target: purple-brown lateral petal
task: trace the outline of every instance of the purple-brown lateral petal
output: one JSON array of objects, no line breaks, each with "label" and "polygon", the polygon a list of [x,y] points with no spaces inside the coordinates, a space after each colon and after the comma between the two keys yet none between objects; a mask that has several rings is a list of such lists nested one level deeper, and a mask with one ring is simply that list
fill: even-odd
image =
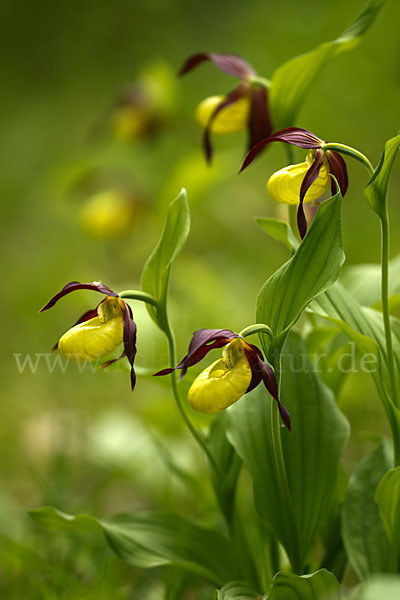
[{"label": "purple-brown lateral petal", "polygon": [[204,130],[203,137],[203,147],[207,162],[210,163],[212,158],[213,151],[210,138],[211,126],[214,120],[221,111],[225,108],[233,104],[242,96],[247,92],[241,84],[239,86],[226,95],[225,99],[215,108]]},{"label": "purple-brown lateral petal", "polygon": [[189,57],[185,62],[177,75],[184,75],[205,61],[210,61],[218,68],[228,74],[241,78],[256,74],[250,64],[238,56],[231,54],[199,53]]},{"label": "purple-brown lateral petal", "polygon": [[86,289],[96,291],[106,295],[111,296],[118,297],[118,293],[112,290],[107,286],[99,282],[94,282],[86,284],[74,281],[65,285],[60,292],[53,296],[50,300],[40,311],[41,312],[47,310],[55,305],[59,299],[68,294],[76,290]]},{"label": "purple-brown lateral petal", "polygon": [[[348,180],[347,167],[345,161],[339,153],[335,151],[328,151],[326,154],[330,167],[330,171],[335,177],[339,185],[342,197],[345,195],[348,187]],[[336,187],[335,181],[332,179],[331,190],[332,195],[337,192]]]},{"label": "purple-brown lateral petal", "polygon": [[280,401],[278,395],[278,391],[276,379],[275,374],[271,366],[266,362],[260,360],[260,368],[262,373],[262,377],[264,384],[268,391],[278,404],[279,412],[284,423],[288,430],[291,431],[291,425],[290,414],[284,406]]},{"label": "purple-brown lateral petal", "polygon": [[238,335],[230,330],[220,329],[202,329],[195,332],[191,340],[187,354],[176,367],[164,369],[154,374],[154,376],[161,376],[169,374],[177,369],[181,369],[181,378],[184,376],[188,368],[196,364],[205,357],[208,352],[216,348],[220,348],[224,346],[232,339],[239,337]]},{"label": "purple-brown lateral petal", "polygon": [[123,334],[124,354],[126,355],[131,366],[131,388],[133,391],[135,386],[136,380],[136,375],[134,369],[134,360],[137,352],[136,345],[136,324],[133,319],[132,311],[129,305],[125,303],[125,309],[123,315]]},{"label": "purple-brown lateral petal", "polygon": [[257,346],[251,344],[245,343],[244,349],[247,359],[249,362],[252,373],[252,378],[246,392],[247,393],[251,391],[256,387],[257,387],[262,380],[262,375],[260,365],[260,361],[263,361],[263,355],[261,351]]},{"label": "purple-brown lateral petal", "polygon": [[307,231],[307,222],[305,217],[303,204],[304,198],[308,190],[314,182],[318,178],[321,166],[322,167],[324,155],[322,150],[318,149],[316,152],[315,157],[313,162],[307,171],[300,188],[300,201],[297,213],[297,222],[300,235],[303,240]]},{"label": "purple-brown lateral petal", "polygon": [[102,369],[103,369],[120,360],[126,356],[125,350],[119,357],[112,359],[108,360],[101,364],[99,368]]},{"label": "purple-brown lateral petal", "polygon": [[267,91],[261,88],[251,89],[251,100],[250,117],[248,125],[249,137],[248,149],[250,149],[262,140],[269,137],[272,131],[272,126],[268,108],[268,96]]},{"label": "purple-brown lateral petal", "polygon": [[240,173],[250,165],[253,161],[264,149],[271,141],[271,137],[267,137],[259,142],[253,147],[249,151],[246,156],[238,173]]}]

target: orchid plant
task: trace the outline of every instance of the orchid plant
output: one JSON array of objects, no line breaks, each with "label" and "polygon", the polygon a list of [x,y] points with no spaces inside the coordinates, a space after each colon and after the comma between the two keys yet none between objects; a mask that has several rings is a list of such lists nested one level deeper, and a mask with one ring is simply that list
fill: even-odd
[{"label": "orchid plant", "polygon": [[[295,123],[299,107],[315,76],[338,51],[352,48],[373,22],[385,2],[373,0],[340,37],[282,65],[269,79],[260,77],[245,59],[229,54],[202,53],[188,57],[179,74],[184,75],[206,61],[240,81],[232,91],[203,100],[196,111],[203,130],[203,145],[207,161],[212,159],[211,133],[226,134],[246,128],[248,135],[248,150],[241,171],[274,142],[284,143],[288,164],[268,178],[267,191],[275,201],[289,205],[288,223],[271,219],[258,221],[265,231],[290,247],[291,256],[275,273],[269,274],[257,297],[255,321],[237,333],[227,328],[209,329],[201,322],[189,343],[187,354],[178,363],[175,340],[168,309],[168,289],[173,262],[189,235],[191,217],[184,188],[170,205],[161,238],[144,267],[140,290],[115,291],[101,283],[70,282],[43,307],[44,312],[68,293],[87,290],[102,294],[104,298],[61,337],[56,347],[64,355],[80,361],[104,360],[103,367],[125,356],[129,360],[132,391],[135,386],[136,327],[130,302],[144,302],[152,321],[164,333],[169,353],[169,365],[153,374],[155,384],[168,375],[177,410],[209,466],[209,478],[215,494],[218,518],[201,524],[178,513],[135,513],[99,518],[89,515],[72,516],[52,507],[31,509],[30,517],[51,529],[97,530],[104,534],[106,543],[123,561],[140,568],[174,565],[179,585],[166,591],[165,599],[203,598],[204,584],[216,600],[286,600],[325,600],[348,597],[349,581],[357,585],[350,598],[368,599],[373,574],[400,573],[399,515],[400,504],[400,322],[391,314],[389,279],[389,231],[387,191],[390,174],[400,142],[399,134],[388,141],[376,169],[362,152],[347,145],[323,140]],[[337,279],[344,261],[341,205],[349,184],[345,156],[360,161],[367,170],[365,196],[381,223],[381,309],[362,305]],[[382,440],[346,482],[340,460],[350,434],[348,423],[334,398],[345,375],[332,367],[334,357],[345,354],[344,338],[355,343],[360,353],[372,356],[378,367],[371,373],[389,423],[392,440]],[[190,379],[190,370],[210,353],[222,349],[222,355],[196,375],[183,399],[176,371]],[[193,423],[189,406],[196,411],[213,415],[209,429],[204,432]],[[323,345],[327,359],[318,372],[311,363],[310,351]],[[303,163],[294,164],[292,146],[308,151]],[[378,579],[376,600],[386,598],[387,582]],[[309,331],[293,328],[302,316],[308,320]],[[303,204],[308,202],[314,205],[307,218]],[[245,487],[250,479],[253,493]],[[122,355],[113,356],[121,345]]]}]

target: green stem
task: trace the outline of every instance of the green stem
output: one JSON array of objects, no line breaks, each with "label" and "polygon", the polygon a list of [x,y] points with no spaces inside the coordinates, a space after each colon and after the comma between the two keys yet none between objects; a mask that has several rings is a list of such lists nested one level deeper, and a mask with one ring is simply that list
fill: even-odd
[{"label": "green stem", "polygon": [[257,76],[250,76],[246,79],[248,80],[250,84],[255,85],[261,87],[266,90],[270,90],[269,89],[271,85],[271,81],[268,79],[263,77]]},{"label": "green stem", "polygon": [[[176,377],[176,373],[174,370],[170,375],[171,388],[178,410],[180,413],[186,426],[194,439],[199,446],[204,452],[218,475],[222,480],[222,474],[216,462],[205,441],[201,435],[192,424],[184,409],[182,401],[179,392]],[[168,343],[169,363],[171,368],[175,367],[176,361],[175,340],[173,332],[167,319],[167,327],[163,330],[167,338]]]},{"label": "green stem", "polygon": [[[205,453],[219,477],[221,477],[221,472],[214,458],[202,437],[192,424],[183,407],[178,388],[175,371],[173,371],[170,376],[171,388],[176,404],[186,426],[197,443]],[[138,300],[149,304],[158,308],[158,302],[150,295],[144,292],[137,290],[124,290],[118,295],[123,299],[129,299]],[[175,340],[174,335],[167,318],[165,318],[166,326],[163,330],[167,338],[168,343],[169,363],[171,368],[175,367],[176,361]]]},{"label": "green stem", "polygon": [[380,216],[381,228],[381,290],[382,308],[385,334],[388,366],[390,382],[392,394],[392,400],[396,407],[400,408],[399,400],[396,382],[393,348],[389,306],[389,244],[390,240],[389,229],[389,221],[387,207],[385,206],[384,214]]},{"label": "green stem", "polygon": [[[283,493],[287,497],[291,510],[291,514],[290,516],[294,527],[295,525],[294,514],[291,494],[288,482],[286,468],[283,454],[281,436],[281,427],[279,411],[277,402],[271,398],[271,414],[272,434],[272,438],[275,462],[279,480],[280,487]],[[300,574],[301,566],[299,553],[297,550],[296,564],[291,564],[295,573]]]},{"label": "green stem", "polygon": [[239,334],[242,337],[246,337],[255,334],[260,333],[264,333],[268,335],[271,340],[273,338],[273,334],[271,330],[267,325],[263,324],[254,324],[243,329]]},{"label": "green stem", "polygon": [[127,299],[138,300],[147,303],[156,307],[158,306],[158,302],[153,297],[146,293],[141,291],[133,290],[126,290],[119,293],[119,296],[123,299]]},{"label": "green stem", "polygon": [[371,176],[374,174],[374,169],[371,163],[366,156],[359,151],[349,146],[343,144],[337,143],[328,143],[321,146],[324,151],[329,150],[336,151],[342,154],[347,155],[357,160],[363,164],[368,170]]}]

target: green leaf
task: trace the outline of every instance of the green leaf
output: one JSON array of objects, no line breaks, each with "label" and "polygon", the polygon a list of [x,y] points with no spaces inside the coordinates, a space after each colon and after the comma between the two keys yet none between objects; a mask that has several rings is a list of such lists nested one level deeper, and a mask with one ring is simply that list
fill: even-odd
[{"label": "green leaf", "polygon": [[261,595],[253,590],[250,585],[245,582],[239,581],[234,581],[227,584],[221,589],[215,592],[214,600],[262,600],[266,597],[261,597]]},{"label": "green leaf", "polygon": [[208,441],[208,445],[213,456],[219,468],[219,473],[215,473],[215,468],[210,463],[210,469],[211,479],[219,505],[228,523],[231,521],[237,481],[239,474],[242,462],[234,448],[228,440],[226,434],[226,426],[227,416],[226,412],[220,412],[214,419],[211,426]]},{"label": "green leaf", "polygon": [[388,443],[383,442],[366,457],[360,463],[350,478],[348,492],[342,511],[342,534],[346,550],[350,563],[360,579],[366,579],[371,573],[385,572],[389,569],[390,548],[379,513],[378,507],[375,501],[375,491],[382,476],[392,464],[391,452]]},{"label": "green leaf", "polygon": [[87,515],[70,516],[51,507],[45,507],[29,511],[29,515],[36,521],[48,528],[55,529],[70,529],[80,532],[98,529],[102,531],[111,549],[124,561],[139,568],[150,568],[165,565],[176,565],[202,576],[218,586],[234,578],[232,553],[228,541],[214,530],[196,524],[176,514],[142,512],[142,513],[117,515],[106,519],[100,519]]},{"label": "green leaf", "polygon": [[350,346],[348,338],[338,327],[329,326],[315,326],[308,333],[306,338],[307,350],[315,368],[320,374],[323,381],[334,393],[336,398],[338,396],[348,371],[351,361],[351,356],[349,352]]},{"label": "green leaf", "polygon": [[376,490],[375,499],[379,506],[380,514],[384,523],[385,529],[391,544],[391,558],[390,562],[397,573],[400,565],[400,538],[399,534],[400,528],[400,466],[390,470],[384,474]]},{"label": "green leaf", "polygon": [[379,164],[375,171],[375,173],[365,189],[365,192],[368,202],[373,210],[381,217],[386,213],[386,199],[389,180],[390,175],[396,155],[400,145],[400,134],[387,141]]},{"label": "green leaf", "polygon": [[[353,265],[344,269],[341,274],[340,280],[343,285],[359,303],[365,306],[374,306],[375,308],[380,304],[381,272],[381,266],[378,264],[362,264],[358,265]],[[400,295],[400,255],[392,259],[389,264],[389,294],[395,296]]]},{"label": "green leaf", "polygon": [[271,399],[264,388],[260,386],[229,408],[228,436],[245,463],[253,479],[255,502],[260,517],[278,538],[286,550],[294,569],[300,570],[313,540],[314,536],[335,496],[339,459],[349,435],[349,425],[337,407],[332,394],[322,383],[314,372],[306,355],[304,344],[297,333],[292,332],[287,340],[282,357],[281,400],[291,414],[292,431],[282,430],[282,445],[290,497],[281,485],[276,463],[271,431]]},{"label": "green leaf", "polygon": [[348,485],[348,478],[341,464],[339,468],[338,484],[335,497],[333,503],[328,510],[326,516],[321,525],[318,531],[318,538],[322,543],[324,550],[324,554],[319,566],[325,568],[332,572],[339,581],[342,580],[346,569],[348,565],[348,560],[343,543],[341,531],[341,517],[342,507],[347,493]]},{"label": "green leaf", "polygon": [[291,573],[281,572],[277,573],[273,580],[268,600],[339,600],[340,596],[339,588],[339,584],[334,575],[325,569],[322,569],[312,574],[300,576]]},{"label": "green leaf", "polygon": [[189,233],[190,227],[190,217],[186,194],[186,192],[183,188],[177,198],[170,204],[165,225],[160,239],[156,247],[144,266],[141,282],[142,290],[151,295],[159,303],[157,308],[147,304],[147,308],[150,315],[154,321],[162,330],[166,330],[168,326],[166,311],[167,297],[170,274],[173,261],[183,246]]},{"label": "green leaf", "polygon": [[300,242],[296,237],[288,223],[277,219],[262,217],[255,217],[255,221],[264,232],[272,238],[285,244],[289,250],[294,251],[298,248]]},{"label": "green leaf", "polygon": [[[389,376],[384,329],[382,314],[372,309],[360,306],[354,298],[339,284],[337,283],[315,300],[310,307],[310,311],[325,317],[339,326],[356,344],[362,353],[364,364],[360,365],[365,371],[370,372],[394,430],[400,426],[400,411],[393,404],[388,387]],[[400,384],[400,321],[392,317],[391,321],[396,375]]]},{"label": "green leaf", "polygon": [[287,334],[311,300],[334,283],[338,276],[344,257],[341,229],[341,198],[339,193],[321,205],[308,232],[292,258],[283,265],[266,281],[259,294],[257,301],[257,323],[264,323],[270,327],[275,338],[274,345],[279,348],[283,343]]},{"label": "green leaf", "polygon": [[272,118],[275,129],[280,129],[292,126],[295,124],[297,114],[303,100],[311,85],[329,59],[334,56],[340,51],[351,49],[374,22],[385,0],[374,0],[369,2],[362,12],[342,35],[333,41],[322,44],[310,52],[293,58],[282,65],[275,71],[272,77],[269,95]]}]

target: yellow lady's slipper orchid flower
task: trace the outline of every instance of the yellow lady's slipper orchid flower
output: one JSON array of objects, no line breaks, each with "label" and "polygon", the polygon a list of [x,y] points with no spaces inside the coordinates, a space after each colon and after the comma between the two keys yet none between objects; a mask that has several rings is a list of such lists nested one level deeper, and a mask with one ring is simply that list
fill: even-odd
[{"label": "yellow lady's slipper orchid flower", "polygon": [[106,357],[117,349],[123,341],[123,314],[124,310],[119,299],[109,296],[99,306],[97,310],[98,316],[78,324],[67,331],[60,339],[58,343],[58,349],[60,353],[74,360],[81,361],[92,361]]},{"label": "yellow lady's slipper orchid flower", "polygon": [[[296,165],[291,165],[275,173],[267,183],[267,191],[279,202],[298,205],[297,216],[297,224],[301,238],[305,237],[308,225],[303,206],[303,202],[316,200],[323,195],[328,188],[330,182],[332,195],[338,192],[344,197],[348,186],[348,179],[346,163],[337,150],[326,149],[327,143],[308,130],[297,127],[290,127],[276,132],[257,143],[248,153],[241,167],[240,172],[246,168],[266,146],[273,142],[284,142],[310,151],[307,156],[306,162]],[[331,180],[330,173],[334,176]]]},{"label": "yellow lady's slipper orchid flower", "polygon": [[198,106],[196,110],[196,118],[199,124],[205,128],[210,124],[210,129],[212,133],[223,134],[236,132],[244,129],[247,127],[250,111],[250,98],[247,96],[241,96],[232,104],[230,104],[218,112],[214,119],[211,119],[215,111],[227,98],[221,95],[216,95],[204,99]]},{"label": "yellow lady's slipper orchid flower", "polygon": [[[291,205],[298,205],[300,202],[300,192],[302,184],[306,174],[310,167],[309,161],[301,163],[287,166],[274,173],[269,179],[267,183],[267,192],[278,202]],[[320,168],[318,177],[307,190],[304,198],[304,202],[312,202],[317,200],[330,188],[331,180],[329,173],[329,163],[325,157],[324,161]]]},{"label": "yellow lady's slipper orchid flower", "polygon": [[53,349],[57,349],[65,356],[71,359],[81,361],[93,361],[107,356],[114,351],[123,343],[123,352],[119,358],[110,360],[103,363],[102,368],[123,357],[127,357],[131,367],[131,388],[134,389],[136,380],[134,368],[134,361],[136,354],[136,325],[133,319],[131,308],[120,298],[119,294],[100,282],[95,281],[87,284],[74,281],[67,284],[56,294],[50,300],[41,310],[41,313],[51,308],[64,296],[74,291],[82,289],[95,291],[107,296],[98,306],[82,315],[72,328],[63,335]]},{"label": "yellow lady's slipper orchid flower", "polygon": [[207,368],[196,378],[188,392],[188,401],[195,410],[211,414],[219,412],[228,407],[263,382],[268,391],[277,403],[281,417],[286,426],[290,431],[291,426],[289,413],[279,400],[276,378],[273,369],[264,359],[261,350],[256,346],[248,343],[238,334],[228,329],[200,329],[194,333],[190,343],[188,353],[176,367],[164,369],[154,374],[160,376],[171,374],[176,369],[181,369],[181,377],[185,375],[188,368],[198,363],[210,351],[216,348],[223,348],[222,357]]},{"label": "yellow lady's slipper orchid flower", "polygon": [[216,413],[226,408],[241,398],[246,392],[250,384],[252,377],[252,373],[250,365],[243,348],[242,339],[236,338],[229,343],[223,350],[223,357],[215,362],[207,368],[196,378],[188,392],[188,402],[194,409],[204,413]]},{"label": "yellow lady's slipper orchid flower", "polygon": [[268,105],[268,94],[266,81],[258,78],[256,72],[250,64],[242,58],[231,54],[200,53],[191,56],[184,62],[179,74],[184,75],[206,61],[212,62],[216,68],[239,79],[239,84],[227,94],[211,96],[202,101],[197,108],[196,113],[197,120],[203,128],[203,146],[207,162],[211,161],[213,151],[211,141],[211,133],[225,134],[247,129],[250,148],[271,134],[272,128]]}]

